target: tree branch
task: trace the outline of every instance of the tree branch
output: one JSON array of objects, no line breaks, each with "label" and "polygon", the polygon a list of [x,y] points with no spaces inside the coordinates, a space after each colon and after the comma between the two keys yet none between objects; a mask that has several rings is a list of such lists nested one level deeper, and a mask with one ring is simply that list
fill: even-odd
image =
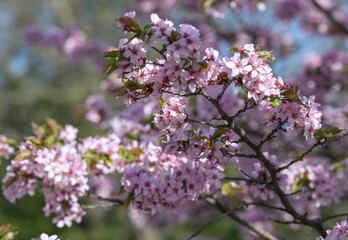
[{"label": "tree branch", "polygon": [[326,141],[325,142],[321,142],[319,139],[316,143],[311,146],[308,150],[303,153],[298,157],[290,162],[286,165],[282,167],[278,168],[278,172],[279,172],[290,167],[292,165],[297,162],[302,161],[305,156],[313,151],[316,147],[320,145],[324,145]]},{"label": "tree branch", "polygon": [[283,192],[278,182],[277,174],[279,170],[265,157],[261,151],[260,147],[252,142],[246,135],[245,131],[237,127],[234,123],[234,118],[228,116],[223,110],[217,101],[209,96],[203,89],[202,94],[207,100],[213,104],[218,111],[222,118],[228,122],[235,133],[240,136],[241,140],[244,142],[254,151],[258,158],[258,160],[262,162],[265,167],[268,171],[271,177],[271,184],[274,188],[274,192],[276,193],[287,212],[292,215],[295,220],[298,220],[305,225],[309,226],[315,229],[324,237],[327,235],[323,227],[321,222],[316,221],[308,219],[306,215],[302,215],[298,213],[292,205],[287,197],[287,194]]}]

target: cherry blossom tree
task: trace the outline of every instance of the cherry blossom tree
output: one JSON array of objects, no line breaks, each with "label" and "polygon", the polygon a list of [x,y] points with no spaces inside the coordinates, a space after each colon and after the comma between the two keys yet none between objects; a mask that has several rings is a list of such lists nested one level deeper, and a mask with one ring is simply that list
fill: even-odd
[{"label": "cherry blossom tree", "polygon": [[[293,42],[288,35],[281,36],[259,24],[250,25],[240,18],[237,29],[226,29],[219,21],[231,11],[245,15],[260,11],[274,11],[274,17],[287,24],[297,17],[304,30],[328,38],[346,39],[348,18],[338,4],[323,0],[298,1],[282,0],[272,4],[266,1],[184,1],[178,0],[159,5],[157,0],[133,1],[142,18],[149,15],[150,21],[143,25],[136,21],[136,11],[126,13],[117,19],[117,25],[125,35],[116,46],[89,42],[81,31],[75,28],[65,30],[54,28],[43,31],[32,25],[25,30],[25,37],[29,42],[56,48],[71,61],[99,55],[98,64],[106,77],[101,86],[105,94],[91,96],[86,100],[87,120],[105,131],[104,135],[78,139],[78,129],[71,125],[63,126],[48,117],[44,125],[32,124],[34,136],[26,137],[25,141],[17,145],[5,136],[0,135],[0,156],[9,162],[2,183],[4,197],[13,203],[27,195],[43,193],[45,202],[43,213],[59,228],[81,222],[88,208],[123,205],[129,209],[130,221],[139,226],[147,221],[174,224],[183,216],[192,217],[195,210],[204,208],[218,210],[222,214],[214,218],[214,211],[205,213],[207,224],[187,238],[193,239],[212,223],[228,216],[239,225],[245,239],[291,239],[275,229],[274,224],[283,224],[293,231],[299,228],[306,228],[317,232],[318,239],[346,239],[348,233],[345,219],[333,228],[326,223],[330,220],[348,216],[348,211],[332,212],[321,209],[334,209],[345,202],[348,189],[344,183],[348,173],[347,150],[347,90],[345,84],[347,76],[348,54],[341,50],[333,49],[322,55],[311,54],[295,61],[303,61],[302,68],[294,78],[286,79],[276,75],[271,65],[276,55],[287,56],[293,51]],[[166,17],[175,5],[187,10],[198,9],[197,19],[189,19],[187,23],[175,24]],[[117,98],[113,104],[125,104],[125,108],[113,115],[105,99],[111,96]],[[41,234],[40,239],[58,239],[56,235]],[[219,44],[225,41],[230,43],[228,51],[222,50]],[[83,204],[89,200],[91,205]]]}]

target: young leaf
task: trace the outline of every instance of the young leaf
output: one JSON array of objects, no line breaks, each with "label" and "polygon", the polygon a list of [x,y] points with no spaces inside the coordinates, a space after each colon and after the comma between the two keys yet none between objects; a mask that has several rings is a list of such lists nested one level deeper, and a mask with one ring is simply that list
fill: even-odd
[{"label": "young leaf", "polygon": [[280,104],[280,99],[277,97],[271,97],[270,101],[268,102],[271,103],[273,107],[279,106]]},{"label": "young leaf", "polygon": [[141,27],[138,22],[136,22],[133,18],[125,16],[123,16],[117,19],[120,23],[124,24],[129,32],[138,33],[140,33],[142,31]]},{"label": "young leaf", "polygon": [[134,194],[130,192],[126,197],[124,202],[124,206],[127,207],[128,207],[133,199],[134,195]]}]

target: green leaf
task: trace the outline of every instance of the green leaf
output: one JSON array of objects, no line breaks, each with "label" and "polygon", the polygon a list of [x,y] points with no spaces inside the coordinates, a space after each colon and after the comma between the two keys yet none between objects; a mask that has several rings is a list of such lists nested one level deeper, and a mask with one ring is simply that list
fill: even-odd
[{"label": "green leaf", "polygon": [[88,173],[90,173],[93,168],[100,159],[100,156],[96,152],[92,150],[89,150],[85,152],[82,156],[82,158],[86,160],[88,169]]},{"label": "green leaf", "polygon": [[235,187],[228,183],[222,184],[221,191],[224,196],[229,196],[232,201],[235,205],[238,205],[239,201],[240,201],[238,196],[237,191],[241,192],[243,191],[243,187],[238,185],[236,186]]},{"label": "green leaf", "polygon": [[54,119],[48,118],[46,120],[48,127],[45,129],[47,129],[49,133],[54,133],[52,134],[58,135],[58,133],[62,130],[62,126],[55,121]]},{"label": "green leaf", "polygon": [[105,52],[99,55],[98,54],[98,58],[102,58],[106,57],[115,58],[116,60],[118,59],[120,55],[120,51],[118,50],[110,50],[112,51]]},{"label": "green leaf", "polygon": [[283,96],[287,99],[298,104],[303,106],[307,108],[309,108],[305,105],[304,105],[300,98],[299,98],[297,94],[298,94],[299,89],[298,85],[293,86],[292,88],[288,89],[282,93],[280,94]]},{"label": "green leaf", "polygon": [[3,187],[6,189],[8,187],[18,179],[18,178],[17,174],[16,176],[10,178],[5,182],[3,183]]},{"label": "green leaf", "polygon": [[146,32],[151,29],[152,26],[154,26],[154,23],[150,23],[152,24],[145,25],[143,29],[145,30],[143,31],[147,31]]},{"label": "green leaf", "polygon": [[142,31],[141,27],[138,22],[133,19],[133,18],[125,16],[123,16],[117,19],[118,21],[126,26],[128,31],[131,32],[136,33],[140,33]]},{"label": "green leaf", "polygon": [[118,153],[124,160],[126,157],[126,150],[124,146],[122,144],[119,149]]},{"label": "green leaf", "polygon": [[333,128],[330,128],[326,130],[321,129],[317,130],[314,134],[314,136],[318,138],[318,139],[329,138],[333,137],[334,135],[339,133],[343,131],[343,130],[336,127],[331,127]]},{"label": "green leaf", "polygon": [[273,61],[276,59],[271,53],[273,51],[262,51],[262,53],[261,58],[264,59],[268,60]]},{"label": "green leaf", "polygon": [[134,194],[130,192],[126,197],[124,201],[124,205],[125,207],[129,207],[130,204],[133,199],[134,195]]},{"label": "green leaf", "polygon": [[272,107],[275,107],[280,105],[280,99],[277,97],[271,97],[269,103],[270,103],[274,106]]},{"label": "green leaf", "polygon": [[12,139],[6,139],[6,141],[4,143],[15,146],[16,145],[17,145],[16,141]]},{"label": "green leaf", "polygon": [[110,67],[107,71],[108,72],[104,72],[103,77],[106,78],[118,68],[118,66],[116,65],[114,65]]},{"label": "green leaf", "polygon": [[117,96],[114,98],[117,99],[124,96],[128,91],[127,92],[128,88],[128,87],[124,85],[124,86],[121,87],[119,91]]},{"label": "green leaf", "polygon": [[130,91],[133,91],[139,89],[143,89],[143,86],[140,84],[136,82],[129,80],[124,83]]},{"label": "green leaf", "polygon": [[342,129],[340,129],[336,127],[332,127],[326,130],[329,132],[330,132],[335,135],[336,134],[340,133],[344,130]]},{"label": "green leaf", "polygon": [[117,59],[113,57],[109,59],[105,62],[103,69],[103,73],[107,72],[107,71],[110,67],[115,65],[117,61]]},{"label": "green leaf", "polygon": [[17,162],[20,161],[31,158],[32,156],[32,152],[29,150],[20,150],[20,153],[17,154],[15,158],[15,159]]},{"label": "green leaf", "polygon": [[204,7],[207,8],[211,7],[216,1],[217,0],[205,0],[203,4]]},{"label": "green leaf", "polygon": [[47,137],[44,142],[45,145],[53,145],[51,144],[55,143],[56,139],[57,138],[51,135]]},{"label": "green leaf", "polygon": [[140,155],[144,154],[144,152],[142,148],[138,147],[134,147],[128,151],[128,155],[129,154],[136,156],[140,156]]},{"label": "green leaf", "polygon": [[25,139],[31,142],[36,146],[34,147],[39,147],[43,144],[42,143],[39,138],[31,136],[29,137],[25,137]]},{"label": "green leaf", "polygon": [[220,128],[216,130],[212,136],[212,140],[214,141],[222,135],[229,131],[228,129],[224,128]]},{"label": "green leaf", "polygon": [[103,161],[107,164],[114,164],[114,163],[110,158],[108,154],[103,153],[102,156]]},{"label": "green leaf", "polygon": [[158,106],[162,109],[163,105],[167,103],[166,102],[163,98],[162,96],[157,102]]},{"label": "green leaf", "polygon": [[9,224],[4,225],[0,226],[0,240],[14,240],[16,236],[17,236],[19,232],[18,231],[18,227],[13,226]]},{"label": "green leaf", "polygon": [[85,152],[82,156],[82,158],[86,160],[87,161],[91,161],[95,159],[98,159],[99,157],[98,153],[93,150],[89,150]]},{"label": "green leaf", "polygon": [[297,94],[299,90],[299,89],[298,85],[293,86],[292,88],[288,89],[282,93],[280,94],[287,98],[291,100],[293,98],[296,96],[297,96]]},{"label": "green leaf", "polygon": [[229,51],[238,52],[240,52],[240,49],[237,47],[233,47],[229,49]]},{"label": "green leaf", "polygon": [[205,61],[200,61],[198,62],[197,62],[200,66],[203,71],[206,72],[208,70],[209,66],[209,64]]},{"label": "green leaf", "polygon": [[244,57],[249,57],[249,54],[247,52],[243,52],[242,55]]},{"label": "green leaf", "polygon": [[[310,182],[310,180],[305,176],[306,177],[295,180],[292,184],[291,187],[292,192],[295,192],[301,189],[301,188],[309,186]],[[306,171],[304,174],[306,175]]]},{"label": "green leaf", "polygon": [[172,30],[171,35],[168,40],[170,41],[168,42],[173,42],[177,40],[178,40],[179,35],[180,35],[178,31],[173,31]]}]

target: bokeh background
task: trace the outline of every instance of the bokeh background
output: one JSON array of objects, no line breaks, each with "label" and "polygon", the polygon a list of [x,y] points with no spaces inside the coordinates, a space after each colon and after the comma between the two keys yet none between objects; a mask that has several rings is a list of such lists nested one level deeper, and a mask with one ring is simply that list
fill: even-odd
[{"label": "bokeh background", "polygon": [[[140,8],[144,8],[138,19],[141,23],[148,19],[146,4],[139,4],[147,1],[98,0],[8,0],[0,0],[0,133],[18,141],[31,134],[31,122],[43,123],[47,117],[55,118],[61,124],[71,124],[79,128],[79,138],[103,132],[85,119],[85,100],[89,95],[101,93],[100,85],[103,80],[102,72],[97,62],[97,54],[83,54],[79,56],[68,56],[59,49],[39,44],[33,44],[25,33],[28,33],[28,26],[35,26],[41,29],[56,27],[62,29],[72,29],[79,28],[84,34],[86,41],[93,43],[100,43],[104,46],[116,46],[122,35],[122,31],[116,28],[115,18],[122,16],[125,12]],[[18,239],[29,239],[42,233],[57,234],[64,239],[183,239],[204,225],[206,219],[199,219],[164,228],[151,228],[137,229],[129,222],[127,210],[121,207],[96,209],[90,209],[80,225],[74,224],[72,228],[57,229],[50,219],[45,217],[41,210],[44,202],[42,196],[26,197],[15,204],[11,204],[0,195],[0,225],[10,223],[20,228]],[[347,49],[347,39],[341,36],[335,37],[304,31],[299,18],[289,22],[280,21],[274,14],[273,8],[277,1],[268,1],[266,11],[238,11],[228,10],[224,19],[214,20],[214,26],[218,26],[224,33],[237,32],[241,26],[241,20],[259,35],[267,36],[270,30],[274,36],[262,39],[254,36],[245,39],[263,45],[266,50],[272,50],[272,44],[277,45],[274,54],[278,59],[273,65],[275,73],[287,79],[296,76],[300,73],[304,57],[313,52],[321,55],[333,47],[343,50]],[[224,219],[213,224],[201,234],[203,239],[233,239],[242,239],[233,221]],[[202,17],[201,10],[189,11],[179,4],[159,13],[162,17],[172,19],[176,24],[185,21],[200,23]],[[212,36],[211,43],[228,55],[227,48],[231,47],[232,42],[242,42],[240,34],[231,34],[231,40],[217,41]],[[0,178],[4,176],[6,164],[4,160],[0,166]],[[315,233],[309,233],[306,237],[314,239]],[[215,33],[207,29],[205,37]],[[170,4],[165,1],[156,4]],[[113,98],[107,100],[112,104]],[[341,9],[346,12],[346,6]],[[97,47],[90,52],[96,52]],[[284,228],[280,224],[277,228]],[[121,106],[113,106],[117,109]]]}]

